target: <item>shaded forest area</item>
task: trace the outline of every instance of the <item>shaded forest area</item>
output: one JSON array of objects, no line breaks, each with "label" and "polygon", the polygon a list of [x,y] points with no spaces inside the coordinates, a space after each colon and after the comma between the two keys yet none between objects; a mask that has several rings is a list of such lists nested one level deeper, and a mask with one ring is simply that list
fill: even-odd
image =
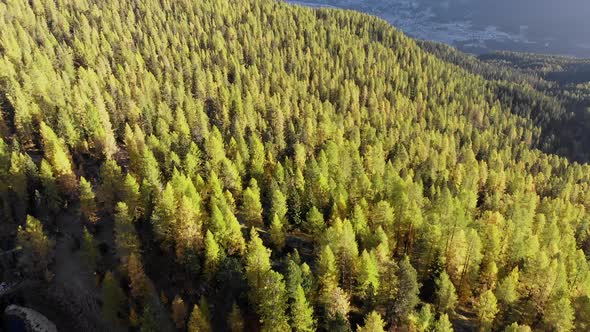
[{"label": "shaded forest area", "polygon": [[0,2],[0,244],[14,259],[2,259],[2,280],[23,285],[15,297],[0,299],[2,306],[13,300],[41,311],[62,330],[199,331],[531,331],[581,331],[590,329],[590,168],[551,152],[576,153],[552,126],[573,112],[563,99],[573,82],[551,81],[555,68],[542,75],[523,55],[501,55],[482,61],[447,50],[428,52],[381,19],[350,11],[306,8],[269,0],[104,0],[8,1]]}]

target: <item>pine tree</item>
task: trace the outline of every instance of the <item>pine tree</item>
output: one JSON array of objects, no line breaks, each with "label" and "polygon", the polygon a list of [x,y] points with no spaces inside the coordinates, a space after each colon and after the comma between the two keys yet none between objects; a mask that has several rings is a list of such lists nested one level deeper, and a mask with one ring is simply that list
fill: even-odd
[{"label": "pine tree", "polygon": [[155,205],[151,220],[156,237],[162,244],[163,248],[168,249],[171,245],[174,238],[176,227],[176,215],[177,203],[172,186],[169,182],[161,193]]},{"label": "pine tree", "polygon": [[125,300],[125,295],[123,291],[119,285],[112,272],[108,271],[105,275],[102,284],[102,299],[103,303],[102,310],[102,315],[105,320],[112,322],[118,322],[118,316],[124,308]]},{"label": "pine tree", "polygon": [[243,191],[243,202],[240,213],[244,220],[246,224],[250,227],[263,227],[262,214],[263,209],[260,200],[260,190],[257,183],[256,179],[252,178],[248,187]]},{"label": "pine tree", "polygon": [[157,296],[151,296],[148,300],[143,309],[143,312],[140,320],[141,326],[139,330],[141,332],[172,331],[172,327],[168,318],[168,314],[164,309]]},{"label": "pine tree", "polygon": [[359,292],[363,298],[368,299],[374,298],[379,289],[379,276],[378,263],[374,252],[369,253],[364,249],[360,258],[360,263],[359,272],[357,276],[357,280]]},{"label": "pine tree", "polygon": [[128,257],[132,254],[139,254],[140,244],[134,226],[128,213],[128,209],[126,204],[120,201],[116,206],[114,215],[115,223],[114,227],[115,239],[115,244],[118,256],[122,259],[123,264],[126,265]]},{"label": "pine tree", "polygon": [[501,307],[506,308],[514,304],[519,298],[518,286],[519,284],[519,277],[520,275],[518,267],[515,267],[505,278],[501,280],[496,289],[495,294],[499,302],[504,306]]},{"label": "pine tree", "polygon": [[285,276],[287,288],[288,293],[290,298],[294,298],[297,289],[303,282],[303,275],[301,266],[297,263],[301,261],[297,250],[295,250],[293,254],[289,254],[286,263],[286,269]]},{"label": "pine tree", "polygon": [[82,254],[90,270],[94,271],[96,268],[99,253],[93,236],[85,227],[83,231],[82,242]]},{"label": "pine tree", "polygon": [[321,252],[316,263],[319,289],[318,301],[326,307],[331,302],[331,296],[338,286],[338,272],[336,264],[336,260],[330,246],[325,246]]},{"label": "pine tree", "polygon": [[57,176],[61,177],[72,173],[72,168],[68,151],[63,142],[45,122],[41,122],[39,128],[42,139],[44,149],[45,157],[53,167]]},{"label": "pine tree", "polygon": [[323,232],[325,228],[324,218],[323,216],[316,207],[312,207],[306,216],[306,220],[304,224],[304,230],[312,235],[317,236]]},{"label": "pine tree", "polygon": [[308,332],[315,331],[315,320],[313,317],[313,308],[306,298],[303,288],[299,285],[298,285],[293,296],[293,300],[291,304],[291,326],[293,331],[300,332]]},{"label": "pine tree", "polygon": [[134,297],[140,299],[144,299],[148,296],[150,291],[148,287],[148,280],[146,275],[144,271],[143,265],[138,254],[132,253],[129,257],[127,265],[127,273],[130,281],[130,285],[131,293]]},{"label": "pine tree", "polygon": [[475,305],[475,308],[480,326],[480,330],[488,331],[492,329],[492,325],[498,311],[496,298],[491,290],[487,290],[479,296]]},{"label": "pine tree", "polygon": [[129,173],[127,173],[123,181],[121,191],[121,200],[128,206],[130,215],[133,219],[138,218],[142,213],[140,187],[138,183],[134,177]]},{"label": "pine tree", "polygon": [[178,295],[176,295],[172,302],[172,318],[175,325],[178,330],[184,328],[186,323],[187,309],[186,305],[183,299]]},{"label": "pine tree", "polygon": [[436,281],[437,291],[436,289],[437,306],[437,310],[442,313],[449,314],[453,314],[458,300],[455,288],[446,271],[442,271]]},{"label": "pine tree", "polygon": [[212,330],[210,319],[209,309],[206,301],[204,297],[201,297],[199,304],[195,304],[188,323],[188,332],[211,332]]},{"label": "pine tree", "polygon": [[[42,159],[39,171],[39,176],[41,180],[43,187],[43,191],[45,202],[47,206],[52,213],[58,213],[63,204],[60,194],[56,179],[54,176],[52,168],[50,164],[44,159]],[[94,218],[93,220],[87,219],[94,222]],[[90,217],[94,217],[93,215]]]},{"label": "pine tree", "polygon": [[421,308],[417,316],[413,320],[413,325],[418,331],[422,332],[426,332],[431,330],[435,319],[435,315],[432,311],[432,306],[429,304],[424,304]]},{"label": "pine tree", "polygon": [[519,324],[515,322],[505,328],[504,331],[505,332],[530,332],[532,331],[530,327],[526,325],[519,325]]},{"label": "pine tree", "polygon": [[279,189],[275,189],[272,193],[271,209],[269,214],[273,219],[275,215],[283,222],[287,220],[285,220],[288,210],[286,197]]},{"label": "pine tree", "polygon": [[25,227],[19,226],[17,232],[17,245],[22,248],[21,254],[19,258],[19,264],[25,271],[33,276],[45,272],[49,264],[53,258],[54,243],[47,236],[44,232],[43,227],[40,221],[32,216],[28,215],[26,221]]},{"label": "pine tree", "polygon": [[188,256],[195,252],[203,247],[203,237],[199,214],[190,200],[187,196],[182,196],[179,201],[176,213],[177,217],[176,216],[175,228],[171,231],[174,231],[174,240],[176,243],[176,257],[181,262],[188,262]]},{"label": "pine tree", "polygon": [[271,264],[270,259],[271,251],[265,247],[254,228],[252,228],[250,234],[250,241],[247,246],[246,253],[244,258],[245,262],[245,274],[253,294],[254,294],[263,287],[262,280],[263,276],[271,269]]},{"label": "pine tree", "polygon": [[89,221],[93,223],[98,219],[96,214],[97,210],[96,206],[95,197],[91,184],[84,177],[80,177],[80,210],[83,216]]},{"label": "pine tree", "polygon": [[102,203],[106,211],[111,212],[114,208],[119,196],[119,190],[122,180],[121,167],[113,160],[108,160],[100,167],[100,183],[97,189],[97,197],[100,203]]},{"label": "pine tree", "polygon": [[561,331],[572,331],[574,328],[574,312],[568,294],[561,290],[553,294],[548,301],[543,313],[543,322],[548,330]]},{"label": "pine tree", "polygon": [[205,272],[208,276],[212,276],[216,273],[220,263],[221,255],[221,250],[216,240],[214,235],[208,230],[207,230],[205,238]]},{"label": "pine tree", "polygon": [[242,332],[245,330],[244,321],[241,311],[239,306],[234,302],[232,306],[232,308],[228,318],[228,325],[229,331],[234,332]]},{"label": "pine tree", "polygon": [[241,225],[237,219],[232,212],[228,209],[226,209],[225,212],[227,228],[228,233],[227,236],[227,250],[229,255],[237,254],[242,255],[246,247],[246,243],[242,233],[242,229]]},{"label": "pine tree", "polygon": [[381,317],[376,311],[373,311],[366,316],[365,317],[364,322],[364,326],[360,327],[357,328],[357,332],[385,332],[385,323]]},{"label": "pine tree", "polygon": [[283,228],[283,223],[279,217],[275,214],[272,221],[269,232],[270,232],[271,240],[277,250],[280,251],[284,248],[285,244],[286,237],[285,232]]},{"label": "pine tree", "polygon": [[346,331],[350,330],[348,315],[350,311],[350,297],[342,288],[338,287],[329,295],[329,301],[326,307],[327,321],[327,329],[333,331]]},{"label": "pine tree", "polygon": [[442,314],[439,318],[437,322],[435,323],[433,331],[438,332],[453,332],[454,330],[452,325],[449,319],[447,314]]},{"label": "pine tree", "polygon": [[408,257],[406,255],[403,260],[400,262],[397,274],[398,285],[396,301],[393,308],[398,324],[404,322],[420,301],[418,296],[420,284],[417,281],[417,275],[416,271],[411,264]]}]

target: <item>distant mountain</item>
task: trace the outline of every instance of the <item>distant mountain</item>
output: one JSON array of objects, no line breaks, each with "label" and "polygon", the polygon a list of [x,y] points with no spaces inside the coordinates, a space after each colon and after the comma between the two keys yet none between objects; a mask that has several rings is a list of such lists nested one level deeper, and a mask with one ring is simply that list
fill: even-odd
[{"label": "distant mountain", "polygon": [[590,57],[590,37],[587,33],[590,29],[590,3],[580,0],[553,1],[545,0],[538,1],[528,0],[519,1],[507,0],[492,1],[476,0],[448,0],[444,1],[430,0],[304,0],[286,1],[290,2],[318,6],[331,6],[361,11],[382,17],[409,35],[416,38],[447,43],[467,52],[479,54],[497,50],[567,55],[579,57]]}]

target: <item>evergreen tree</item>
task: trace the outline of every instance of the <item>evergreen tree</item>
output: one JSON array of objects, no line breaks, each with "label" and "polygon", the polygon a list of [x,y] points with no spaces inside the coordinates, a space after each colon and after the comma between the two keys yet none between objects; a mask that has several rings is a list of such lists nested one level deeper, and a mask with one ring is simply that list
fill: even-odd
[{"label": "evergreen tree", "polygon": [[99,202],[102,203],[106,211],[111,212],[114,208],[119,196],[119,190],[122,179],[121,170],[120,166],[113,160],[108,160],[100,167],[100,183],[97,189],[97,197]]},{"label": "evergreen tree", "polygon": [[221,250],[216,240],[214,235],[208,230],[205,237],[205,273],[210,276],[213,276],[217,271],[220,263],[221,257]]},{"label": "evergreen tree", "polygon": [[92,188],[91,184],[84,177],[80,177],[80,210],[85,219],[92,223],[96,221],[97,217],[96,213],[97,211],[95,199],[95,195]]},{"label": "evergreen tree", "polygon": [[325,228],[324,218],[323,216],[316,207],[312,207],[308,213],[307,212],[306,220],[304,224],[304,229],[309,233],[315,236],[317,236],[322,233]]},{"label": "evergreen tree", "polygon": [[130,287],[132,296],[139,299],[144,299],[149,296],[150,291],[147,277],[144,270],[143,265],[138,254],[132,253],[129,257],[127,264],[127,272],[130,282]]},{"label": "evergreen tree", "polygon": [[515,322],[508,326],[504,329],[504,332],[530,332],[532,331],[531,328],[525,325],[519,325],[519,324]]},{"label": "evergreen tree", "polygon": [[172,302],[172,318],[175,325],[177,329],[181,329],[185,327],[187,314],[187,308],[185,303],[183,299],[178,295],[176,295]]},{"label": "evergreen tree", "polygon": [[[63,205],[62,198],[60,194],[56,179],[54,176],[52,168],[50,164],[44,159],[41,162],[39,171],[39,175],[43,188],[44,199],[47,206],[52,213],[56,214]],[[97,210],[91,206],[88,210],[89,210],[89,214],[84,216],[90,221],[94,221],[96,216],[92,213]],[[85,208],[84,203],[81,199],[81,208]]]},{"label": "evergreen tree", "polygon": [[228,327],[231,332],[243,332],[245,328],[244,325],[244,319],[242,315],[241,311],[238,305],[234,302],[232,306],[232,308],[228,318]]},{"label": "evergreen tree", "polygon": [[28,215],[26,221],[25,227],[19,226],[17,232],[17,244],[22,250],[19,259],[19,265],[32,277],[47,271],[48,266],[53,258],[54,243],[47,236],[44,232],[43,227],[40,221],[32,216]]},{"label": "evergreen tree", "polygon": [[188,323],[188,332],[208,332],[212,331],[210,319],[209,309],[206,301],[204,297],[201,297],[199,304],[195,304]]},{"label": "evergreen tree", "polygon": [[442,313],[451,314],[453,313],[456,306],[458,298],[456,293],[455,288],[448,275],[444,270],[443,270],[436,281],[437,291],[436,289],[437,307],[438,311]]},{"label": "evergreen tree", "polygon": [[420,286],[417,281],[417,275],[416,271],[411,264],[408,257],[406,255],[399,265],[399,268],[397,272],[397,299],[392,309],[395,314],[398,324],[402,323],[407,319],[409,315],[420,301],[418,295]]},{"label": "evergreen tree", "polygon": [[370,255],[365,249],[360,258],[360,265],[357,280],[359,291],[363,298],[368,299],[374,298],[379,289],[379,276],[378,263],[373,251]]},{"label": "evergreen tree", "polygon": [[259,227],[263,226],[262,217],[262,205],[260,199],[260,190],[257,183],[256,179],[252,178],[249,185],[243,192],[243,203],[241,209],[241,214],[246,224],[251,227]]},{"label": "evergreen tree", "polygon": [[285,220],[288,210],[287,201],[284,195],[279,189],[275,189],[272,193],[271,207],[269,215],[273,218],[276,216],[282,221],[286,221]]},{"label": "evergreen tree", "polygon": [[118,322],[119,319],[118,316],[124,308],[125,300],[125,295],[114,276],[109,270],[105,275],[102,284],[102,299],[103,303],[102,310],[102,315],[105,320],[112,322]]},{"label": "evergreen tree", "polygon": [[481,330],[488,331],[492,329],[492,325],[496,315],[498,313],[497,302],[496,298],[491,290],[487,290],[479,296],[475,306],[476,311]]},{"label": "evergreen tree", "polygon": [[161,193],[155,205],[151,220],[157,240],[161,241],[162,245],[166,249],[170,247],[173,240],[176,229],[176,213],[177,203],[172,186],[169,182]]},{"label": "evergreen tree", "polygon": [[364,320],[364,326],[356,328],[358,332],[384,332],[385,330],[385,323],[381,317],[377,312],[373,311],[367,315]]},{"label": "evergreen tree", "polygon": [[287,296],[285,284],[282,275],[279,273],[271,270],[264,273],[262,282],[263,286],[260,290],[259,298],[257,302],[256,310],[260,318],[262,325],[261,331],[284,331],[290,329],[286,313],[287,307]]},{"label": "evergreen tree", "polygon": [[122,259],[123,264],[125,265],[129,256],[132,254],[139,254],[140,244],[134,226],[128,213],[128,209],[126,203],[120,202],[116,205],[114,218],[115,220],[114,230],[115,236],[115,244],[118,256]]},{"label": "evergreen tree", "polygon": [[97,262],[99,254],[93,235],[84,227],[82,238],[82,254],[90,270],[93,271],[96,269]]},{"label": "evergreen tree", "polygon": [[138,183],[134,177],[128,172],[123,181],[121,191],[121,199],[128,207],[130,215],[134,219],[138,217],[142,214],[140,187]]},{"label": "evergreen tree", "polygon": [[271,240],[277,250],[280,251],[284,248],[285,244],[286,237],[285,232],[283,228],[283,224],[280,218],[275,214],[272,221],[269,232],[270,232]]},{"label": "evergreen tree", "polygon": [[442,314],[434,326],[434,331],[437,332],[453,332],[454,330],[452,325],[449,319],[447,314]]},{"label": "evergreen tree", "polygon": [[308,332],[315,331],[315,320],[313,317],[313,308],[307,300],[303,288],[299,285],[297,287],[293,296],[293,300],[291,304],[291,327],[293,331],[300,332]]}]

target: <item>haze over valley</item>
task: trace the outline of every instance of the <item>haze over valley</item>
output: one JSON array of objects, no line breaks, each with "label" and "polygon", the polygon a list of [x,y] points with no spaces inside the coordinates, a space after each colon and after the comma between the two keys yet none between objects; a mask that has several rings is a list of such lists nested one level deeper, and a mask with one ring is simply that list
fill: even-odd
[{"label": "haze over valley", "polygon": [[536,1],[530,0],[518,1],[504,0],[494,1],[472,0],[448,0],[444,1],[428,0],[304,0],[286,1],[294,3],[315,6],[327,6],[357,10],[381,17],[413,38],[443,42],[454,46],[465,52],[480,54],[498,50],[552,54],[582,57],[590,57],[590,40],[588,18],[590,14],[590,4],[581,0],[550,1],[546,0]]}]

